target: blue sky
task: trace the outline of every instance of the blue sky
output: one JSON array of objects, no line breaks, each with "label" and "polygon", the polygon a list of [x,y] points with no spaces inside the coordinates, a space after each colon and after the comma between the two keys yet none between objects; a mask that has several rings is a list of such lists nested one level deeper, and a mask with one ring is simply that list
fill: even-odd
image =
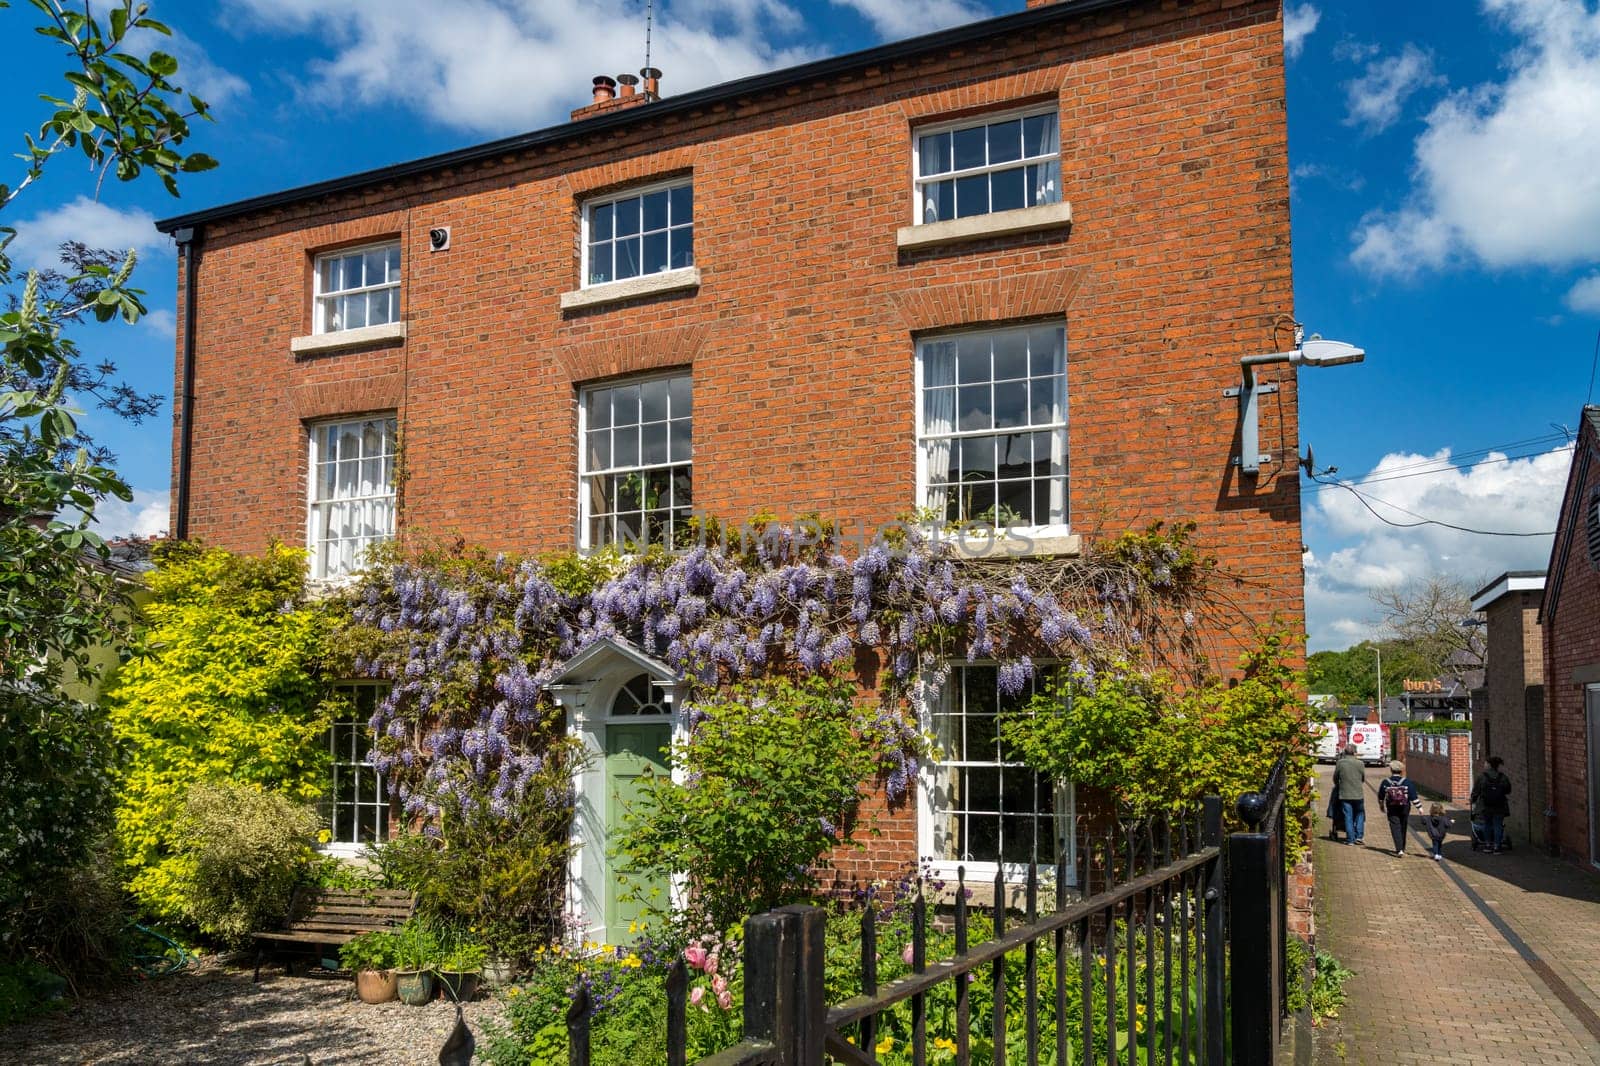
[{"label": "blue sky", "polygon": [[[1410,0],[1403,4],[1288,0],[1286,25],[1297,316],[1311,330],[1367,348],[1367,363],[1302,374],[1303,441],[1396,522],[1429,518],[1484,530],[1538,532],[1552,529],[1568,460],[1559,426],[1574,426],[1588,389],[1600,313],[1600,15],[1593,0]],[[180,81],[212,101],[218,118],[190,144],[221,159],[219,170],[187,179],[179,203],[153,185],[101,190],[69,159],[5,213],[18,232],[17,259],[37,261],[67,234],[143,251],[141,279],[154,314],[139,329],[97,329],[81,338],[86,349],[115,358],[136,383],[170,396],[175,259],[152,219],[560,122],[584,98],[591,75],[643,65],[643,6],[630,0],[413,0],[336,4],[318,0],[157,1],[154,12],[179,30]],[[1021,7],[1023,0],[658,0],[653,54],[669,94]],[[1483,537],[1430,526],[1397,529],[1378,520],[1348,491],[1307,485],[1305,514],[1311,647],[1341,647],[1372,633],[1371,590],[1439,572],[1470,581],[1546,562],[1548,537]],[[90,418],[139,492],[135,504],[108,513],[110,531],[165,527],[171,415],[137,428]],[[0,10],[0,24],[17,47],[0,104],[12,136],[36,127],[44,111],[35,92],[55,84],[63,62],[24,29],[30,9]]]}]

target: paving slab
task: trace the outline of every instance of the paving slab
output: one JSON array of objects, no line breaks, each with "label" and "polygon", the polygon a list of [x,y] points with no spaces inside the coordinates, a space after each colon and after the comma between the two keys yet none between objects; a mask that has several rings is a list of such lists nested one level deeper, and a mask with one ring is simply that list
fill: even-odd
[{"label": "paving slab", "polygon": [[1331,952],[1355,974],[1346,985],[1349,997],[1338,1018],[1326,1020],[1319,1031],[1315,1060],[1320,1065],[1405,1063],[1600,1064],[1600,984],[1600,879],[1524,848],[1500,855],[1472,854],[1466,815],[1456,810],[1456,832],[1446,841],[1444,863],[1431,860],[1414,818],[1405,857],[1396,857],[1374,788],[1384,774],[1370,773],[1365,848],[1328,841],[1324,810],[1332,773],[1324,768],[1318,775],[1316,860],[1319,948]]}]

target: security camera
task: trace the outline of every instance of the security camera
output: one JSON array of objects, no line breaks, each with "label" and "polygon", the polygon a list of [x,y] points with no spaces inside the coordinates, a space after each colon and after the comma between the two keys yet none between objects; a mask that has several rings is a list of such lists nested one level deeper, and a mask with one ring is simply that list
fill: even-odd
[{"label": "security camera", "polygon": [[436,252],[447,250],[450,245],[450,226],[430,228],[429,233],[430,251]]}]

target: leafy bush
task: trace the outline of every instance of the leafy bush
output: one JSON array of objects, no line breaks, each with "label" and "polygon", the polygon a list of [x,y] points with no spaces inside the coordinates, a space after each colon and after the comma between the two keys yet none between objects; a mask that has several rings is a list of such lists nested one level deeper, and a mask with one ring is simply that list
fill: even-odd
[{"label": "leafy bush", "polygon": [[686,917],[696,933],[716,933],[736,927],[746,916],[808,897],[817,883],[816,870],[834,846],[852,843],[853,812],[877,764],[875,741],[855,715],[852,682],[811,677],[800,682],[778,679],[740,685],[694,704],[693,714],[699,719],[688,742],[674,745],[673,763],[684,771],[682,784],[664,775],[645,779],[618,836],[619,877],[641,903],[664,912],[669,901],[643,898],[644,886],[686,873],[694,889]]},{"label": "leafy bush", "polygon": [[29,685],[0,679],[0,932],[0,964],[16,966],[39,963],[77,985],[109,978],[120,971],[125,906],[108,842],[113,801],[109,774],[114,751],[110,726],[99,709]]},{"label": "leafy bush", "polygon": [[[1286,804],[1291,861],[1304,847],[1303,827],[1310,800],[1311,761],[1303,719],[1300,674],[1290,665],[1291,643],[1286,633],[1262,632],[1257,645],[1240,658],[1241,677],[1227,685],[1216,681],[1182,690],[1166,675],[1125,669],[1096,675],[1063,671],[1028,705],[1027,713],[1010,716],[1002,722],[1002,736],[1025,764],[1058,778],[1105,791],[1126,811],[1139,815],[1192,809],[1206,793],[1232,798],[1261,788],[1277,756],[1289,752]],[[1227,816],[1235,819],[1231,804],[1224,804]]]},{"label": "leafy bush", "polygon": [[493,953],[514,959],[529,957],[536,948],[560,937],[570,843],[567,838],[568,814],[565,805],[552,805],[543,801],[547,787],[566,789],[565,771],[548,770],[542,773],[538,791],[498,814],[486,803],[465,811],[458,805],[444,805],[428,832],[406,833],[373,851],[385,884],[417,893],[419,915],[437,928],[472,931]]},{"label": "leafy bush", "polygon": [[313,858],[312,843],[321,821],[313,808],[276,794],[236,784],[202,784],[191,788],[175,828],[174,890],[185,916],[203,932],[235,945],[246,940],[251,932],[265,928],[285,917],[293,888]]},{"label": "leafy bush", "polygon": [[276,792],[298,802],[316,799],[325,788],[327,755],[320,742],[329,723],[315,669],[328,623],[322,612],[304,603],[305,553],[274,544],[258,558],[183,543],[156,548],[157,569],[147,578],[154,597],[146,609],[148,653],[125,664],[108,699],[110,719],[127,756],[120,769],[116,831],[131,891],[142,906],[160,918],[181,918],[187,908],[179,886],[186,872],[177,855],[177,824],[187,791],[197,782],[230,781]]},{"label": "leafy bush", "polygon": [[1400,723],[1401,727],[1408,733],[1435,734],[1441,734],[1472,731],[1472,723],[1468,721],[1431,720]]}]

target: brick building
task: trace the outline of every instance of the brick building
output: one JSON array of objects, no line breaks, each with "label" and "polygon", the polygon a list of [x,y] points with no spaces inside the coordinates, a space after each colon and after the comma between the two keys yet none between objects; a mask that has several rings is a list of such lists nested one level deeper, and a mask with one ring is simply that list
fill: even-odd
[{"label": "brick building", "polygon": [[1476,690],[1471,720],[1473,767],[1492,754],[1503,758],[1517,782],[1506,827],[1517,839],[1543,844],[1546,796],[1544,754],[1545,704],[1543,635],[1538,618],[1545,584],[1544,571],[1516,571],[1500,575],[1472,596],[1472,611],[1484,615],[1486,640],[1483,686]]},{"label": "brick building", "polygon": [[1539,622],[1543,629],[1545,696],[1544,744],[1547,811],[1546,841],[1552,850],[1586,864],[1600,865],[1600,462],[1600,406],[1585,406],[1558,522]]},{"label": "brick building", "polygon": [[[310,545],[316,576],[334,579],[398,526],[521,553],[667,535],[692,510],[728,517],[818,512],[870,529],[915,507],[1029,536],[1038,551],[1073,552],[1086,536],[1188,518],[1239,584],[1232,594],[1253,619],[1303,617],[1296,378],[1291,366],[1263,367],[1261,472],[1238,470],[1240,357],[1287,349],[1292,297],[1281,16],[1277,0],[1065,0],[940,33],[685,94],[662,96],[657,80],[596,78],[595,101],[551,129],[166,220],[182,251],[173,527],[177,534],[248,551],[275,537]],[[883,833],[847,872],[879,877],[923,856],[967,863],[975,878],[1028,855],[1073,797],[1041,789],[979,744],[926,775],[913,805],[874,812]],[[645,734],[607,722],[648,708],[670,714],[671,677],[624,647],[571,664],[564,701],[602,761]],[[936,730],[993,723],[994,671],[962,665],[927,725]],[[573,870],[590,915],[613,907],[593,894],[603,869]],[[581,835],[603,832],[604,796],[596,810]]]}]

